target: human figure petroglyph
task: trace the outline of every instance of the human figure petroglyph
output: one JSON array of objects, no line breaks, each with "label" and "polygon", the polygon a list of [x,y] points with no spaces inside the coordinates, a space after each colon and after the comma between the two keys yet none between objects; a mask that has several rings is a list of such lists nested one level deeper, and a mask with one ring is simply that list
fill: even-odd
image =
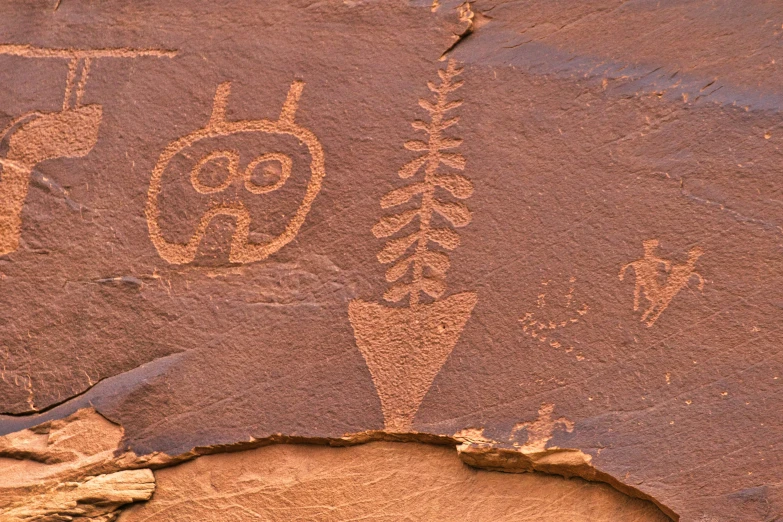
[{"label": "human figure petroglyph", "polygon": [[27,193],[31,174],[34,167],[43,161],[59,158],[77,158],[86,156],[95,146],[102,117],[102,106],[97,104],[83,105],[83,99],[92,63],[95,59],[110,58],[132,58],[144,56],[161,57],[173,57],[177,52],[152,49],[115,48],[111,49],[63,49],[41,48],[25,45],[0,44],[0,54],[32,58],[52,58],[69,60],[62,109],[57,112],[45,112],[33,111],[16,118],[0,132],[0,145],[7,142],[8,146],[5,156],[0,158],[2,173],[0,180],[0,256],[17,250],[21,232],[21,212]]},{"label": "human figure petroglyph", "polygon": [[644,258],[630,263],[624,266],[620,273],[620,280],[623,280],[625,271],[632,266],[637,276],[634,292],[634,311],[639,311],[641,292],[643,291],[646,297],[650,302],[654,302],[657,298],[658,278],[658,271],[661,264],[667,272],[671,266],[670,261],[658,257],[655,252],[659,244],[659,240],[643,240]]},{"label": "human figure petroglyph", "polygon": [[[296,236],[318,193],[325,173],[323,148],[315,135],[295,122],[295,116],[305,83],[301,81],[293,81],[277,120],[226,120],[226,108],[230,91],[230,82],[221,83],[216,90],[210,119],[204,127],[172,142],[165,148],[152,172],[146,210],[146,214],[150,237],[160,256],[171,264],[183,264],[193,261],[198,247],[212,219],[220,215],[232,216],[236,221],[228,260],[234,263],[249,263],[262,260],[283,247]],[[171,242],[164,238],[159,222],[160,214],[159,204],[163,175],[173,158],[201,140],[253,132],[276,135],[288,135],[296,138],[306,145],[311,156],[310,177],[304,198],[283,232],[264,243],[251,243],[248,239],[251,221],[250,213],[243,202],[212,202],[209,209],[201,217],[194,233],[186,243]],[[282,187],[291,174],[293,164],[290,157],[280,152],[268,152],[260,154],[250,161],[244,169],[240,169],[239,151],[219,149],[208,153],[198,160],[188,174],[188,179],[196,192],[207,195],[224,191],[236,181],[240,181],[247,192],[256,195],[272,192]],[[199,176],[204,165],[225,159],[227,175],[219,185],[208,185],[202,182]],[[268,185],[257,185],[252,179],[253,170],[263,164],[277,179]]]},{"label": "human figure petroglyph", "polygon": [[[465,292],[445,297],[445,274],[450,266],[447,252],[459,246],[459,236],[451,229],[466,226],[471,220],[471,212],[463,202],[445,199],[446,194],[457,200],[464,200],[472,195],[473,187],[470,179],[452,170],[464,170],[467,161],[461,154],[447,151],[457,148],[463,140],[445,135],[445,130],[457,124],[458,117],[445,118],[446,114],[461,105],[461,100],[451,99],[451,95],[464,84],[455,78],[463,71],[450,59],[446,68],[438,71],[440,83],[427,82],[434,99],[419,99],[419,106],[429,114],[429,121],[414,120],[412,127],[427,134],[427,141],[411,140],[404,143],[404,148],[421,154],[401,167],[397,174],[404,179],[414,178],[413,182],[387,193],[380,201],[383,209],[405,204],[418,195],[421,199],[415,208],[382,217],[371,231],[376,238],[392,237],[418,218],[417,228],[390,239],[377,256],[379,262],[393,265],[386,271],[386,279],[391,285],[384,295],[386,301],[398,303],[408,299],[407,306],[392,307],[354,299],[349,305],[349,316],[358,346],[367,363],[381,402],[387,431],[408,432],[418,408],[435,377],[453,349],[477,301],[476,293]],[[436,214],[444,219],[448,226],[434,227],[432,219]],[[423,171],[423,177],[413,178]]]},{"label": "human figure petroglyph", "polygon": [[532,421],[528,421],[516,424],[511,431],[510,439],[514,440],[515,434],[524,429],[527,435],[527,441],[521,446],[521,450],[525,452],[542,452],[546,450],[546,445],[553,436],[556,429],[561,428],[570,434],[574,428],[574,423],[564,417],[553,419],[554,404],[548,403],[542,403],[538,411],[538,418]]},{"label": "human figure petroglyph", "polygon": [[[690,250],[686,262],[682,264],[674,264],[669,260],[658,257],[655,252],[659,244],[657,239],[643,241],[644,257],[625,265],[620,269],[619,278],[622,281],[627,270],[632,267],[636,277],[634,293],[634,311],[638,311],[640,307],[640,300],[642,292],[649,303],[641,318],[648,327],[652,326],[669,305],[672,300],[689,282],[692,277],[696,277],[698,281],[698,289],[702,292],[704,285],[704,279],[699,273],[695,272],[695,266],[698,260],[703,254],[703,250],[697,246]],[[665,282],[661,285],[660,270],[662,266],[665,274]]]}]

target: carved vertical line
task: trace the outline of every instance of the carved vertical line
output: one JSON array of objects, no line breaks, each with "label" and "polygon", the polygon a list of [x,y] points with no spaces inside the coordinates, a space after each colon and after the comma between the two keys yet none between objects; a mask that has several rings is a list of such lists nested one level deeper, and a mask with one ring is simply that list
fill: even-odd
[{"label": "carved vertical line", "polygon": [[420,234],[414,256],[413,285],[413,290],[410,295],[410,306],[413,307],[419,304],[419,293],[421,292],[424,267],[423,262],[423,256],[427,249],[428,237],[431,222],[435,185],[432,178],[438,167],[439,161],[438,149],[440,140],[440,130],[438,126],[442,120],[445,98],[444,86],[447,80],[443,80],[438,88],[436,103],[436,110],[431,115],[430,126],[428,130],[429,137],[428,144],[428,156],[424,180],[426,187],[422,195],[422,202],[420,212]]},{"label": "carved vertical line", "polygon": [[70,105],[70,99],[72,95],[73,89],[74,84],[77,71],[79,58],[74,58],[69,61],[68,66],[68,73],[67,75],[65,91],[63,103],[63,110],[67,110]]},{"label": "carved vertical line", "polygon": [[279,121],[293,124],[298,104],[304,88],[305,82],[297,80],[292,83],[282,108]]},{"label": "carved vertical line", "polygon": [[436,185],[434,178],[440,163],[441,131],[441,125],[446,109],[447,96],[450,91],[451,81],[455,74],[455,62],[450,60],[447,67],[445,76],[437,88],[435,111],[432,112],[428,132],[429,136],[428,145],[428,156],[424,179],[426,188],[422,194],[422,202],[419,215],[420,219],[420,231],[413,262],[413,285],[410,297],[410,307],[419,305],[419,293],[423,291],[424,261],[423,257],[427,250],[431,225],[432,211]]},{"label": "carved vertical line", "polygon": [[76,92],[76,102],[75,104],[77,107],[81,105],[83,96],[86,88],[86,84],[88,79],[92,59],[88,57],[83,59],[83,65],[79,82]]}]

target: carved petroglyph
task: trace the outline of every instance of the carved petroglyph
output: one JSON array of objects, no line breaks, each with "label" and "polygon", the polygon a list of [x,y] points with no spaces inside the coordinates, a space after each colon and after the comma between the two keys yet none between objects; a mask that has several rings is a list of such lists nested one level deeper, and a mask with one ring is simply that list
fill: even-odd
[{"label": "carved petroglyph", "polygon": [[[235,150],[219,150],[208,154],[199,160],[191,171],[190,180],[195,190],[202,194],[218,193],[224,190],[238,178],[244,179],[244,188],[253,194],[264,194],[278,189],[284,185],[291,173],[292,167],[292,160],[286,155],[279,153],[271,153],[261,154],[249,163],[242,173],[239,172],[239,152]],[[200,181],[199,176],[204,166],[218,159],[224,159],[228,161],[227,170],[228,174],[223,182],[217,186],[211,186],[204,184]],[[267,165],[266,172],[278,178],[275,182],[269,185],[258,185],[252,181],[252,174],[257,167],[265,163],[270,164],[275,161],[279,166],[279,174],[275,174],[274,167]]]},{"label": "carved petroglyph", "polygon": [[134,58],[147,56],[150,57],[166,57],[171,58],[177,55],[177,51],[173,50],[151,49],[143,49],[124,47],[118,48],[79,49],[57,48],[42,48],[29,45],[11,44],[0,44],[0,54],[4,54],[32,58],[90,59],[101,58]]},{"label": "carved petroglyph", "polygon": [[[236,221],[229,256],[230,262],[247,263],[263,260],[286,245],[296,236],[318,193],[325,173],[323,152],[320,142],[313,133],[295,123],[294,118],[305,83],[295,80],[291,85],[278,120],[227,120],[225,111],[230,91],[230,82],[222,83],[216,90],[211,116],[206,126],[169,144],[162,153],[152,173],[147,202],[146,215],[151,239],[161,257],[173,265],[191,262],[211,220],[220,215],[232,216]],[[214,202],[201,218],[191,238],[184,244],[168,241],[164,237],[159,224],[160,214],[159,201],[163,176],[173,158],[200,140],[252,132],[293,136],[306,145],[311,157],[310,170],[311,174],[303,201],[281,234],[264,243],[250,243],[248,239],[251,221],[250,213],[242,202]],[[214,194],[224,191],[236,181],[241,181],[247,191],[255,195],[268,193],[280,189],[291,175],[292,159],[281,152],[262,153],[251,160],[244,169],[240,169],[240,156],[237,150],[215,150],[200,158],[188,174],[191,184],[199,194]],[[200,177],[203,168],[212,161],[226,164],[227,175],[221,183],[214,185],[205,184]],[[260,168],[275,181],[261,186],[253,181],[253,172]]]},{"label": "carved petroglyph", "polygon": [[[542,403],[538,411],[538,416],[535,420],[522,422],[515,424],[508,435],[507,440],[519,451],[525,454],[536,454],[559,448],[547,448],[547,444],[553,437],[555,430],[559,428],[571,433],[574,428],[574,423],[563,416],[553,420],[554,404],[548,403]],[[465,444],[491,446],[508,444],[502,440],[496,440],[486,436],[483,428],[465,428],[454,434],[453,438]],[[525,432],[526,440],[521,445],[517,440],[521,431]]]},{"label": "carved petroglyph", "polygon": [[453,349],[477,301],[476,293],[465,292],[431,303],[410,307],[393,308],[374,303],[356,300],[349,303],[349,318],[355,333],[356,342],[366,361],[381,402],[387,431],[409,431],[416,412],[438,372]]},{"label": "carved petroglyph", "polygon": [[[541,284],[543,288],[537,299],[536,305],[537,311],[528,312],[519,320],[522,324],[524,333],[542,343],[546,343],[553,348],[559,349],[564,347],[566,353],[573,353],[575,349],[573,344],[566,342],[561,335],[564,329],[580,321],[588,312],[589,308],[587,304],[583,302],[578,308],[574,297],[576,278],[571,276],[568,289],[562,297],[556,297],[556,302],[547,304],[547,293],[553,281],[543,281]],[[584,355],[578,351],[575,355],[577,360],[584,360]]]},{"label": "carved petroglyph", "polygon": [[0,133],[0,141],[8,141],[8,151],[4,158],[0,158],[2,177],[0,181],[0,255],[11,253],[18,248],[21,231],[21,211],[28,192],[29,182],[33,168],[42,161],[58,158],[74,158],[86,156],[90,152],[97,141],[98,130],[102,116],[102,108],[98,104],[69,108],[57,113],[29,113],[15,120]]},{"label": "carved petroglyph", "polygon": [[16,118],[0,132],[0,145],[7,143],[7,152],[0,160],[3,175],[0,179],[0,255],[8,254],[18,248],[21,230],[21,212],[27,193],[31,172],[37,164],[47,160],[59,158],[76,158],[86,156],[96,144],[102,116],[102,106],[82,104],[92,62],[99,58],[133,58],[142,56],[173,57],[176,52],[150,49],[134,49],[128,48],[84,50],[39,48],[26,45],[0,45],[0,54],[32,58],[56,58],[68,60],[68,69],[62,107],[61,111],[48,113],[33,111]]},{"label": "carved petroglyph", "polygon": [[[643,294],[649,305],[640,319],[650,328],[669,305],[672,300],[689,282],[693,276],[698,280],[698,289],[702,292],[704,285],[704,278],[694,270],[696,263],[703,254],[703,250],[699,247],[693,247],[688,254],[688,258],[685,263],[677,265],[666,259],[658,257],[655,252],[659,244],[657,239],[643,241],[644,256],[640,259],[627,264],[621,268],[618,278],[622,281],[627,270],[632,267],[636,277],[634,293],[634,311],[638,311],[640,307],[640,299]],[[660,271],[662,267],[665,274],[664,284],[661,284]]]},{"label": "carved petroglyph", "polygon": [[511,432],[510,440],[513,440],[518,432],[525,429],[527,436],[527,441],[522,445],[514,443],[522,451],[527,453],[542,452],[546,450],[546,445],[553,436],[555,429],[560,428],[571,434],[574,428],[574,423],[564,417],[553,419],[552,414],[554,410],[554,404],[548,403],[543,403],[538,410],[538,418],[532,421],[517,423],[514,427]]},{"label": "carved petroglyph", "polygon": [[[436,95],[433,101],[420,99],[418,104],[430,114],[430,122],[415,120],[411,126],[428,134],[428,141],[412,140],[405,143],[405,149],[424,153],[402,167],[397,174],[404,179],[414,176],[423,168],[423,179],[389,192],[381,200],[381,207],[387,208],[403,205],[415,196],[421,195],[419,207],[384,217],[371,229],[376,238],[389,237],[404,228],[415,218],[419,217],[419,228],[412,233],[390,240],[378,255],[380,263],[395,263],[386,273],[386,280],[393,284],[383,297],[388,301],[397,302],[409,295],[411,307],[419,304],[421,292],[437,300],[445,290],[445,273],[450,266],[447,253],[428,250],[431,241],[446,250],[452,250],[459,245],[459,237],[449,228],[432,227],[432,216],[438,214],[454,227],[463,227],[471,222],[471,212],[463,203],[442,201],[436,197],[436,190],[439,186],[457,199],[466,199],[473,193],[473,185],[466,177],[452,172],[438,173],[441,164],[462,171],[467,163],[461,154],[444,152],[459,146],[463,140],[443,135],[443,131],[457,123],[459,118],[444,119],[446,113],[460,106],[462,101],[449,101],[448,96],[462,86],[463,81],[453,81],[461,72],[451,60],[446,70],[439,70],[441,82],[438,86],[429,81],[428,86]],[[411,282],[399,282],[412,268]],[[412,254],[406,255],[410,245],[416,245]]]},{"label": "carved petroglyph", "polygon": [[441,172],[441,165],[462,171],[466,162],[462,154],[446,152],[459,146],[462,140],[444,135],[444,131],[458,122],[458,118],[444,119],[446,113],[458,107],[463,102],[449,99],[449,95],[461,87],[463,82],[454,80],[463,71],[451,60],[445,69],[438,71],[440,84],[427,83],[435,98],[431,101],[422,99],[418,103],[429,115],[429,121],[414,121],[411,126],[428,134],[428,141],[412,140],[405,143],[405,149],[422,153],[399,170],[399,177],[409,179],[424,170],[421,179],[386,194],[381,200],[382,208],[397,207],[420,195],[418,206],[383,218],[371,229],[376,238],[385,238],[397,234],[418,217],[418,230],[388,240],[377,257],[381,263],[395,263],[386,273],[386,280],[393,284],[383,296],[387,301],[398,302],[409,298],[408,307],[393,307],[356,300],[349,303],[349,318],[354,330],[357,344],[367,363],[382,404],[386,429],[390,431],[409,431],[415,414],[433,380],[453,349],[477,301],[476,293],[466,292],[440,299],[445,291],[445,273],[449,267],[449,257],[444,251],[430,249],[433,244],[444,250],[452,250],[459,245],[459,236],[448,226],[433,226],[433,216],[438,216],[454,227],[463,227],[471,221],[471,213],[462,202],[442,199],[436,192],[439,188],[458,200],[466,199],[472,194],[473,185],[465,176],[452,172]]}]

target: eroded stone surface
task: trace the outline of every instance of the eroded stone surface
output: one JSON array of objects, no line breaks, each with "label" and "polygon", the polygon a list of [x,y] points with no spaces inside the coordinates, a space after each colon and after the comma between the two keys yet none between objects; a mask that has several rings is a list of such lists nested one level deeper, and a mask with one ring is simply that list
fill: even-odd
[{"label": "eroded stone surface", "polygon": [[256,519],[274,521],[312,520],[325,521],[367,519],[387,521],[408,520],[469,520],[592,521],[664,522],[669,520],[652,503],[627,497],[603,484],[538,474],[513,475],[472,469],[460,462],[452,448],[411,443],[374,442],[348,448],[289,445],[279,445],[243,452],[208,456],[155,473],[158,486],[153,501],[126,510],[118,520],[124,522],[145,521],[212,521]]},{"label": "eroded stone surface", "polygon": [[[123,430],[90,409],[83,409],[64,419],[48,422],[0,438],[0,520],[8,522],[78,520],[99,522],[113,520],[127,504],[149,500],[157,486],[152,470],[175,465],[175,471],[159,471],[172,479],[156,502],[131,516],[159,519],[223,520],[227,512],[241,520],[261,507],[264,519],[289,520],[293,518],[336,520],[368,516],[441,518],[442,494],[414,499],[409,474],[434,483],[435,491],[453,491],[475,503],[487,499],[482,490],[495,490],[494,496],[509,500],[489,509],[472,507],[471,516],[481,519],[519,508],[543,517],[569,516],[592,519],[619,516],[635,520],[669,520],[654,503],[641,500],[646,495],[591,467],[591,456],[576,450],[544,449],[525,446],[503,450],[474,430],[465,430],[452,438],[410,433],[363,432],[334,439],[304,439],[278,436],[221,447],[197,448],[186,454],[171,456],[156,454],[140,456],[122,449]],[[196,484],[206,481],[221,492],[207,499],[194,494]],[[491,477],[479,480],[459,460],[481,470],[492,470]],[[537,494],[530,494],[531,484],[551,498],[543,511]],[[562,499],[575,496],[580,500],[566,509],[560,506]],[[457,515],[453,504],[446,512],[446,520]],[[270,501],[270,495],[285,499],[283,506]],[[224,480],[219,488],[213,474],[220,472]],[[561,478],[580,477],[594,482],[568,481]],[[198,457],[200,464],[180,464]],[[528,474],[524,480],[511,476],[518,473]],[[372,488],[360,488],[360,484],[373,484]],[[248,469],[256,479],[248,480]]]},{"label": "eroded stone surface", "polygon": [[[783,285],[781,186],[779,182],[781,10],[775,3],[673,1],[653,8],[642,2],[307,2],[248,3],[160,2],[140,8],[113,1],[96,5],[66,1],[0,5],[0,152],[0,335],[0,412],[33,415],[0,419],[3,434],[68,414],[88,404],[121,425],[134,452],[179,455],[201,448],[282,436],[327,439],[384,428],[447,436],[472,430],[499,448],[571,448],[590,456],[592,466],[668,506],[684,520],[758,521],[781,517],[781,426],[783,367],[779,288]],[[472,296],[464,322],[438,312],[459,296]],[[464,83],[445,94],[440,90],[452,59]],[[398,347],[394,356],[366,357],[373,344]],[[351,324],[351,305],[382,312]],[[435,235],[402,251],[411,234],[435,230]],[[436,338],[450,340],[444,354],[429,351]],[[410,298],[398,284],[414,284],[421,301]],[[204,233],[194,253],[189,241]]]},{"label": "eroded stone surface", "polygon": [[109,521],[117,514],[117,510],[126,504],[150,499],[155,488],[155,479],[150,469],[140,469],[156,459],[150,457],[140,458],[131,452],[121,450],[122,429],[104,418],[91,409],[84,409],[65,419],[48,422],[27,430],[0,437],[0,520],[9,522],[77,520],[92,521]]}]

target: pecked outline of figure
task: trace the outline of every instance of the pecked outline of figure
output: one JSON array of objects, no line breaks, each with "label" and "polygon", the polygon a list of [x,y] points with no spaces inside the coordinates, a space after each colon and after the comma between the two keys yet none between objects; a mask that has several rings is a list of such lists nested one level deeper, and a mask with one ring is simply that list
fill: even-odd
[{"label": "pecked outline of figure", "polygon": [[[703,248],[696,246],[690,249],[686,262],[681,264],[674,264],[669,260],[659,257],[655,252],[660,242],[656,239],[651,239],[643,241],[644,254],[642,258],[624,265],[619,272],[619,278],[622,282],[629,268],[633,268],[636,279],[634,293],[634,311],[638,311],[641,305],[640,300],[642,292],[649,303],[640,320],[651,328],[660,316],[668,307],[673,299],[689,282],[692,277],[696,277],[698,282],[698,289],[703,292],[705,280],[694,268],[698,260],[704,253]],[[666,275],[663,285],[658,279],[658,270],[662,264]]]},{"label": "pecked outline of figure", "polygon": [[[229,260],[233,263],[249,263],[263,260],[283,247],[296,236],[320,190],[325,171],[323,148],[313,133],[295,123],[294,118],[305,83],[299,80],[292,82],[278,119],[274,121],[266,119],[227,121],[225,112],[230,89],[230,82],[221,83],[217,88],[209,121],[204,127],[174,141],[165,148],[152,172],[145,214],[147,219],[150,237],[160,256],[171,264],[184,264],[193,261],[200,243],[211,220],[220,215],[232,216],[237,220],[230,247]],[[261,132],[269,134],[283,134],[295,137],[307,146],[311,157],[310,167],[311,176],[302,202],[282,233],[265,243],[250,243],[248,239],[251,217],[243,202],[215,204],[201,217],[194,233],[186,244],[171,242],[163,237],[158,221],[160,216],[158,201],[160,195],[163,175],[171,160],[184,149],[203,139],[230,135],[242,132]],[[243,173],[239,173],[232,151],[215,151],[210,156],[220,153],[229,160],[229,178],[220,186],[207,192],[216,192],[227,187],[235,177],[242,176],[247,190],[255,194],[265,193],[280,188],[290,174],[291,165],[289,159],[277,153],[265,153],[254,160]],[[262,161],[276,161],[280,163],[282,174],[275,184],[268,186],[259,186],[252,183],[249,178],[253,168]],[[204,162],[199,162],[190,174],[191,183],[197,177],[197,170]],[[198,186],[194,182],[194,187],[198,192]]]},{"label": "pecked outline of figure", "polygon": [[96,145],[103,112],[102,106],[97,104],[86,105],[82,103],[92,63],[97,59],[151,57],[175,57],[176,51],[156,49],[114,48],[96,49],[64,49],[35,47],[30,45],[0,44],[0,54],[29,58],[61,59],[68,60],[68,69],[61,111],[53,112],[32,111],[16,118],[0,132],[0,144],[7,142],[8,146],[5,156],[0,158],[0,244],[0,256],[18,250],[22,226],[21,212],[26,198],[33,169],[41,162],[61,158],[79,158],[87,156]]},{"label": "pecked outline of figure", "polygon": [[65,108],[61,111],[45,113],[34,111],[17,118],[0,133],[0,143],[8,141],[8,150],[6,156],[0,159],[2,170],[2,180],[0,186],[0,255],[11,253],[18,249],[21,232],[21,212],[26,198],[33,169],[40,163],[47,160],[61,158],[78,158],[86,156],[93,148],[97,142],[98,132],[102,117],[102,107],[98,105],[84,105]]}]

